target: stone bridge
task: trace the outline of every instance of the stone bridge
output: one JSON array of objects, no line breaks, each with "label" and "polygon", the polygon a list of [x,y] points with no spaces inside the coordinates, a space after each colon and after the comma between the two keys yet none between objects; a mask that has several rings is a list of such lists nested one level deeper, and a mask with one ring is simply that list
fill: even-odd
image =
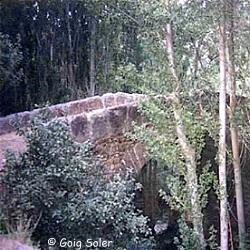
[{"label": "stone bridge", "polygon": [[[139,170],[145,165],[145,150],[141,144],[126,137],[124,133],[130,130],[133,121],[140,122],[142,118],[137,111],[138,103],[145,96],[137,94],[114,93],[109,93],[102,96],[96,96],[80,100],[55,105],[48,107],[51,113],[52,117],[67,120],[70,126],[71,133],[74,139],[80,143],[89,140],[94,143],[96,152],[103,157],[105,163],[113,170],[126,166],[131,166]],[[38,115],[42,109],[34,109],[36,110],[21,112],[4,117],[0,117],[0,167],[3,167],[5,161],[4,156],[6,150],[11,150],[18,153],[25,151],[25,143],[24,138],[16,134],[16,130],[14,125],[17,121],[21,127],[29,126],[31,119]]]},{"label": "stone bridge", "polygon": [[[79,143],[89,140],[94,143],[96,152],[103,157],[104,161],[111,171],[115,171],[127,166],[133,167],[139,172],[147,161],[145,150],[141,144],[126,137],[124,133],[130,130],[133,121],[141,123],[142,119],[138,111],[138,103],[146,96],[137,94],[115,93],[109,93],[102,96],[96,96],[80,100],[54,105],[47,108],[51,111],[52,117],[67,120],[73,137]],[[6,150],[9,149],[17,153],[25,152],[25,143],[24,139],[16,134],[15,128],[13,125],[17,120],[22,127],[29,126],[31,119],[38,115],[41,110],[36,108],[36,110],[23,112],[14,114],[4,117],[0,117],[0,168],[5,165],[4,155]],[[245,214],[246,218],[250,218],[250,173],[249,169],[250,155],[248,149],[243,158],[242,173]],[[147,215],[152,215],[153,202],[156,202],[156,198],[152,199],[152,190],[144,188],[144,202],[145,206],[143,209]],[[206,161],[215,157],[217,151],[212,142],[207,144],[204,150],[202,161]],[[212,206],[207,208],[215,213],[214,224],[218,223],[218,216],[217,212],[213,210],[215,203],[208,203]],[[144,170],[140,172],[144,177],[148,175],[145,167]],[[144,186],[153,181],[151,179],[146,181],[143,178]],[[250,221],[246,220],[247,228],[250,228]],[[148,206],[149,208],[150,212],[146,211]],[[151,189],[154,186],[150,184]]]}]

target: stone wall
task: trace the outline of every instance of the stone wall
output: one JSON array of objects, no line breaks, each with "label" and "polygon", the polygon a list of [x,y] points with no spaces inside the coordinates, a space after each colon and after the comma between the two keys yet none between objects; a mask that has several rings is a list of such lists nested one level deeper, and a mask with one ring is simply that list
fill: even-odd
[{"label": "stone wall", "polygon": [[[102,155],[107,165],[113,169],[123,166],[131,165],[132,167],[141,168],[145,163],[145,159],[143,146],[137,142],[133,142],[124,136],[124,132],[130,130],[132,122],[136,121],[140,122],[142,119],[137,110],[138,102],[146,96],[137,94],[115,93],[109,93],[102,96],[96,96],[80,100],[55,105],[48,107],[52,117],[66,120],[70,125],[71,134],[76,141],[80,143],[89,140],[95,144],[96,152]],[[25,143],[24,139],[16,134],[16,130],[14,124],[17,123],[22,127],[29,126],[31,120],[41,112],[41,108],[36,110],[23,112],[14,114],[0,118],[0,166],[4,166],[4,155],[7,148],[17,153],[25,151]]]}]

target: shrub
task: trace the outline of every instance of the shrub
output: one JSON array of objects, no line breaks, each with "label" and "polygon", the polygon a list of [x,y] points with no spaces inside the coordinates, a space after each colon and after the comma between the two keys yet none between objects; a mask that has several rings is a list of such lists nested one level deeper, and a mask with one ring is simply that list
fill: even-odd
[{"label": "shrub", "polygon": [[77,239],[85,243],[87,239],[95,239],[100,238],[113,241],[112,249],[137,249],[150,249],[152,245],[150,235],[151,233],[147,225],[147,218],[137,211],[133,202],[136,184],[131,173],[127,173],[123,175],[116,175],[112,178],[106,175],[105,170],[97,157],[93,155],[90,143],[79,144],[73,141],[66,123],[59,120],[48,122],[36,118],[29,129],[20,132],[26,138],[27,150],[18,160],[13,154],[8,154],[6,165],[0,179],[4,188],[4,194],[1,201],[2,212],[9,223],[14,224],[23,218],[31,218],[34,222],[40,217],[38,224],[33,234],[33,238],[41,243],[42,249],[46,249],[48,238],[52,237],[58,240],[64,237],[71,240]]}]

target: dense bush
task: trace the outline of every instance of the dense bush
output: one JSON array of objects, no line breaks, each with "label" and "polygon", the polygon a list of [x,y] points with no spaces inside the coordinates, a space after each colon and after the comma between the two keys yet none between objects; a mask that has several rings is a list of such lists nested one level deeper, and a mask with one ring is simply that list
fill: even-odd
[{"label": "dense bush", "polygon": [[88,239],[95,239],[100,238],[113,241],[111,249],[151,249],[150,231],[147,225],[147,219],[137,211],[133,202],[136,184],[131,173],[112,176],[106,174],[104,168],[96,156],[94,156],[88,143],[78,144],[72,140],[66,123],[58,120],[47,122],[40,119],[36,119],[29,130],[20,131],[25,136],[27,144],[27,151],[18,159],[12,154],[8,155],[7,163],[1,177],[4,188],[4,194],[1,201],[2,212],[8,223],[13,225],[23,218],[32,218],[33,222],[39,220],[33,234],[34,241],[40,241],[42,249],[46,249],[48,238],[53,237],[58,240],[64,237],[70,240],[76,239],[84,242]]}]

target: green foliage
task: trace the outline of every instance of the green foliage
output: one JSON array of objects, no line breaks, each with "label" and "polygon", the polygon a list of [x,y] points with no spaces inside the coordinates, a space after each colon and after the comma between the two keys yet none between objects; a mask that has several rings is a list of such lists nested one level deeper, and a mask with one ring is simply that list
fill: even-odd
[{"label": "green foliage", "polygon": [[152,245],[151,232],[147,225],[147,218],[137,211],[133,202],[136,184],[132,174],[116,175],[112,178],[107,173],[97,157],[92,154],[91,147],[88,143],[80,144],[75,143],[71,138],[67,124],[59,120],[54,120],[50,122],[36,118],[32,123],[31,128],[19,132],[26,137],[27,151],[18,159],[12,154],[8,155],[7,163],[1,175],[1,180],[5,191],[1,201],[1,209],[7,223],[14,225],[23,218],[31,218],[34,224],[39,217],[38,223],[33,234],[34,239],[40,242],[45,250],[48,238],[53,237],[58,240],[64,237],[71,239],[77,239],[83,242],[90,238],[94,239],[101,238],[114,241],[111,249],[127,248],[131,245],[142,249],[145,244],[149,250]]},{"label": "green foliage", "polygon": [[140,75],[134,64],[126,64],[128,65],[118,67],[114,73],[113,79],[112,79],[114,87],[113,87],[115,91],[135,92],[140,91],[139,87],[140,88],[142,86],[143,80]]},{"label": "green foliage", "polygon": [[[185,182],[181,180],[179,176],[168,175],[164,183],[168,183],[167,187],[169,191],[167,195],[167,192],[163,190],[159,190],[160,195],[167,203],[171,208],[172,209],[177,211],[181,213],[185,213],[186,210],[190,211],[190,202],[188,198],[188,194],[187,190],[185,186]],[[179,183],[178,184],[178,185],[175,184]]]},{"label": "green foliage", "polygon": [[4,216],[1,210],[0,211],[0,233],[2,234],[6,233],[5,216],[4,218]]},{"label": "green foliage", "polygon": [[188,225],[183,218],[180,218],[178,221],[179,228],[180,234],[180,240],[177,238],[175,238],[175,243],[177,246],[179,250],[190,250],[199,249],[199,246],[197,241],[193,230]]},{"label": "green foliage", "polygon": [[207,204],[208,200],[208,193],[212,187],[217,194],[218,188],[218,181],[216,176],[214,172],[212,171],[211,170],[211,165],[212,164],[208,163],[204,166],[203,165],[202,171],[199,177],[199,184],[200,200],[202,208],[205,208]]},{"label": "green foliage", "polygon": [[[163,170],[166,172],[165,187],[160,192],[160,196],[166,201],[170,208],[177,211],[183,216],[183,220],[179,220],[179,228],[180,238],[179,245],[180,249],[195,249],[197,242],[190,222],[187,223],[184,219],[184,215],[189,214],[190,216],[192,210],[190,196],[190,191],[188,186],[187,167],[185,163],[185,159],[180,148],[177,138],[176,131],[176,123],[173,114],[173,108],[170,101],[167,101],[168,95],[162,96],[155,94],[150,97],[151,99],[146,101],[141,104],[140,110],[147,121],[144,125],[135,125],[133,136],[143,142],[147,149],[150,157],[159,161],[163,161],[165,166],[168,166]],[[201,157],[201,153],[205,146],[207,135],[212,134],[214,127],[212,119],[208,111],[204,110],[200,112],[196,105],[192,100],[193,96],[182,95],[182,112],[183,123],[185,127],[185,132],[188,139],[195,151],[196,155],[197,167]],[[208,201],[208,193],[212,187],[216,187],[217,181],[214,173],[211,169],[211,165],[208,163],[200,170],[196,168],[196,173],[198,177],[198,184],[199,200],[201,208],[205,208]]]},{"label": "green foliage", "polygon": [[[136,14],[139,5],[138,1],[109,0],[105,1],[72,0],[36,1],[29,1],[15,2],[1,1],[0,14],[1,23],[0,29],[4,37],[7,37],[13,46],[18,39],[19,47],[22,57],[21,67],[24,75],[20,83],[22,88],[15,92],[17,100],[17,105],[13,107],[13,101],[5,97],[7,92],[0,92],[1,109],[7,114],[34,108],[35,104],[43,104],[48,101],[53,104],[83,97],[90,95],[90,57],[94,60],[95,65],[93,70],[96,94],[115,90],[118,88],[113,85],[111,79],[119,66],[131,63],[138,67],[142,60],[142,52],[138,36],[140,23]],[[10,97],[13,83],[9,81],[4,86],[9,90],[7,97]],[[96,24],[96,31],[94,37],[91,37],[92,25],[92,19]],[[12,51],[6,51],[5,57],[10,59],[13,55]],[[91,39],[94,45],[94,52],[90,51]],[[19,65],[19,59],[15,58],[15,64]],[[9,69],[4,68],[6,75]],[[2,82],[0,82],[0,89],[2,89]],[[5,41],[1,35],[0,40]]]},{"label": "green foliage", "polygon": [[170,90],[171,88],[166,81],[168,78],[168,72],[166,66],[162,65],[159,69],[155,67],[144,68],[142,69],[138,69],[135,64],[130,63],[128,64],[119,66],[113,73],[110,80],[113,85],[113,89],[116,91],[120,91],[132,93],[132,92],[148,94],[149,95],[155,92],[162,93]]},{"label": "green foliage", "polygon": [[[160,192],[171,208],[176,210],[181,214],[192,214],[191,197],[191,192],[188,180],[187,169],[185,158],[178,142],[176,131],[177,126],[174,115],[173,105],[167,100],[175,90],[169,67],[165,42],[165,25],[170,22],[173,28],[174,38],[174,49],[177,68],[177,73],[181,83],[179,108],[184,128],[184,132],[191,146],[194,150],[197,169],[192,173],[197,176],[198,184],[199,207],[203,208],[207,206],[208,193],[212,187],[216,186],[216,179],[208,161],[204,166],[200,166],[202,152],[206,144],[206,138],[210,135],[217,143],[218,133],[218,125],[215,118],[217,118],[214,105],[213,98],[208,100],[207,90],[216,89],[218,80],[218,61],[213,59],[217,52],[217,48],[213,45],[218,42],[214,36],[215,27],[213,18],[206,13],[215,14],[213,3],[201,1],[189,1],[185,4],[179,4],[175,1],[153,1],[149,3],[141,0],[138,15],[143,14],[143,25],[139,35],[143,52],[143,60],[139,69],[130,65],[123,67],[118,78],[123,85],[133,80],[138,89],[149,95],[150,100],[142,103],[139,110],[145,118],[146,124],[134,127],[134,138],[143,142],[150,158],[164,162],[167,179],[165,180],[166,188]],[[184,221],[179,221],[182,249],[194,249],[198,247],[191,223]],[[204,88],[205,92],[201,94],[196,88]],[[192,13],[196,13],[195,18]]]},{"label": "green foliage", "polygon": [[[192,228],[192,227],[189,226],[185,219],[186,218],[180,218],[178,221],[180,236],[180,238],[175,237],[175,243],[178,249],[181,250],[190,250],[199,249],[198,243],[196,240],[195,233]],[[216,241],[216,235],[217,231],[215,230],[213,226],[211,226],[208,233],[209,233],[209,237],[207,240],[207,246],[212,250],[219,250],[218,245]]]},{"label": "green foliage", "polygon": [[[195,236],[195,233],[190,225],[189,226],[185,219],[186,218],[181,217],[178,221],[179,230],[180,236],[179,238],[175,237],[175,243],[178,249],[181,250],[190,250],[199,249],[199,246]],[[207,246],[212,250],[219,250],[218,245],[216,241],[216,235],[217,231],[215,230],[213,226],[210,227],[208,234],[209,232],[209,237],[207,240]]]},{"label": "green foliage", "polygon": [[[147,129],[145,131],[145,127],[135,126],[134,129],[136,135],[135,137],[144,142],[148,150],[153,156],[166,162],[168,166],[178,166],[178,171],[185,171],[183,164],[183,157],[178,142],[177,144],[176,129],[176,124],[173,116],[173,112],[171,104],[164,101],[164,96],[160,96],[155,93],[149,101],[141,102],[140,111],[143,115],[148,123],[145,125]],[[207,135],[213,135],[216,125],[213,120],[213,118],[210,114],[210,111],[203,110],[202,113],[198,111],[196,106],[192,101],[192,95],[191,97],[184,95],[182,107],[183,115],[183,120],[187,136],[192,145],[195,150],[197,160],[200,160],[201,152],[205,145],[205,139]],[[166,99],[170,95],[166,92]]]},{"label": "green foliage", "polygon": [[217,231],[214,227],[213,224],[209,229],[209,238],[207,239],[207,243],[210,249],[213,250],[217,250],[219,249],[219,245],[218,245],[216,237],[217,233]]},{"label": "green foliage", "polygon": [[[99,93],[110,91],[142,92],[155,97],[149,102],[142,103],[140,110],[149,123],[141,127],[135,126],[136,138],[144,142],[151,158],[164,162],[166,180],[166,188],[162,194],[172,208],[183,213],[190,210],[189,196],[186,184],[186,165],[176,135],[176,126],[171,105],[161,97],[173,91],[173,80],[170,73],[165,43],[165,25],[171,22],[174,32],[174,47],[177,70],[181,83],[181,103],[180,108],[187,138],[195,151],[197,165],[200,164],[202,151],[205,145],[207,134],[218,142],[217,105],[217,98],[202,94],[202,105],[194,92],[197,88],[205,90],[218,90],[218,58],[217,19],[220,15],[216,1],[176,1],[152,0],[104,1],[96,0],[48,1],[23,1],[13,4],[0,3],[1,31],[5,34],[0,36],[0,107],[4,114],[34,107],[34,103],[53,103],[86,96],[88,91],[89,77],[91,20],[95,19],[97,27],[94,39],[95,49],[95,72],[96,88]],[[107,227],[120,234],[126,235],[122,230],[139,234],[146,222],[139,215],[136,219],[137,229],[130,229],[123,214],[130,220],[134,216],[119,208],[118,203],[106,204],[106,197],[113,199],[118,195],[121,199],[128,200],[120,192],[125,185],[133,186],[126,177],[117,176],[113,181],[108,183],[102,177],[103,169],[90,152],[89,146],[75,144],[65,132],[64,126],[56,123],[51,127],[47,124],[38,123],[35,130],[27,132],[28,151],[22,157],[20,161],[9,155],[8,165],[12,172],[5,174],[9,189],[21,198],[10,201],[19,208],[13,209],[14,217],[19,218],[23,212],[38,216],[42,209],[44,215],[39,225],[48,225],[53,220],[52,230],[60,233],[65,222],[69,226],[64,228],[67,232],[77,231],[77,227],[86,228],[83,224],[76,225],[76,220],[94,216],[90,234],[96,222],[101,223],[100,230]],[[249,80],[249,1],[238,2],[235,13],[238,25],[235,40],[235,58],[237,74],[237,82],[245,91]],[[198,169],[200,206],[205,207],[207,203],[207,194],[211,187],[217,184],[208,162],[202,170]],[[188,224],[180,220],[183,247],[194,248],[193,233]],[[236,120],[245,143],[249,141],[249,133],[248,124],[244,124],[245,111],[237,110]],[[114,213],[121,212],[122,224],[114,224],[117,217]],[[129,202],[133,200],[132,190],[126,188]],[[127,208],[126,204],[122,203],[122,208]],[[107,226],[108,221],[112,221],[111,226]],[[122,235],[118,242],[123,242]],[[54,125],[59,129],[53,130]],[[132,205],[127,209],[134,209]],[[95,166],[89,169],[88,165]]]},{"label": "green foliage", "polygon": [[[1,95],[0,102],[0,107],[3,116],[7,113],[12,112],[18,109],[18,94],[18,90],[19,92],[21,87],[20,85],[22,80],[23,74],[22,64],[23,56],[21,49],[21,44],[19,35],[16,38],[17,42],[12,42],[9,36],[4,34],[0,33],[0,97]],[[6,108],[5,106],[7,102],[10,102]]]}]

